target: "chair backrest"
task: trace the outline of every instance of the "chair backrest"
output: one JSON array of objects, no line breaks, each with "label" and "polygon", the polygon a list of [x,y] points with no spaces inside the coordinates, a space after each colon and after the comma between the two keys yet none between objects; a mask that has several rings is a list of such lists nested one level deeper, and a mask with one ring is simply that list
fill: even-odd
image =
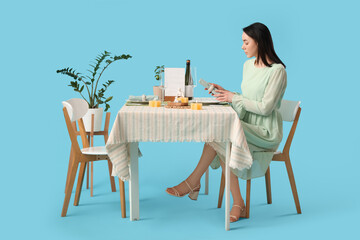
[{"label": "chair backrest", "polygon": [[290,130],[289,134],[283,149],[283,153],[287,154],[288,155],[292,141],[297,125],[299,118],[301,112],[300,101],[296,101],[282,100],[280,109],[279,110],[282,116],[283,120],[284,121],[293,122],[292,126]]},{"label": "chair backrest", "polygon": [[88,105],[86,101],[82,99],[78,99],[74,98],[66,101],[62,101],[63,107],[64,116],[67,127],[74,151],[79,154],[81,153],[81,152],[77,139],[76,129],[75,130],[74,125],[76,126],[76,124],[72,124],[74,121],[78,121],[79,128],[80,130],[80,134],[84,148],[89,147],[89,144],[86,137],[86,133],[84,125],[82,118],[86,113],[88,110]]},{"label": "chair backrest", "polygon": [[87,103],[85,100],[77,98],[73,98],[62,102],[63,106],[67,109],[70,119],[71,122],[75,121],[83,117],[87,112],[89,108]]},{"label": "chair backrest", "polygon": [[279,110],[279,111],[281,114],[283,121],[287,121],[290,122],[294,121],[296,114],[299,108],[300,103],[301,103],[300,101],[296,101],[282,100],[280,109]]}]

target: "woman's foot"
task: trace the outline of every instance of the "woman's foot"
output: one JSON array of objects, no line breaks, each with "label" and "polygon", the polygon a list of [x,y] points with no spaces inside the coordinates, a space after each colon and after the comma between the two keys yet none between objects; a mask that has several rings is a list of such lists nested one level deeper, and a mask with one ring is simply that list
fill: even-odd
[{"label": "woman's foot", "polygon": [[198,184],[193,184],[188,180],[183,181],[183,182],[176,186],[171,188],[167,188],[166,191],[169,194],[173,196],[180,197],[182,197],[188,194],[189,194],[189,198],[193,200],[197,200],[200,188],[200,182],[196,183]]},{"label": "woman's foot", "polygon": [[242,204],[233,204],[233,206],[230,212],[230,222],[235,222],[239,220],[239,218],[246,218],[246,210],[244,202],[240,203]]}]

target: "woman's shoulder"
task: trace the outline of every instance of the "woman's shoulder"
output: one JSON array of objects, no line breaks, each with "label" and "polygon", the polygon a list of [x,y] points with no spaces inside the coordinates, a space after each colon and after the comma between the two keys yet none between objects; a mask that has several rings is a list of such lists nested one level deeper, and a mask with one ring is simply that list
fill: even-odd
[{"label": "woman's shoulder", "polygon": [[285,68],[282,64],[279,64],[275,63],[277,64],[272,64],[272,65],[270,72],[270,78],[272,78],[281,79],[286,81],[287,77],[287,74]]},{"label": "woman's shoulder", "polygon": [[271,76],[286,75],[286,71],[284,66],[280,63],[273,63],[269,69],[270,70],[270,74]]},{"label": "woman's shoulder", "polygon": [[273,63],[271,66],[272,69],[275,70],[279,70],[277,71],[281,70],[280,71],[284,70],[285,72],[285,67],[280,63]]},{"label": "woman's shoulder", "polygon": [[253,59],[246,60],[244,64],[244,67],[249,66],[251,66],[251,64],[254,65],[255,59],[256,58],[251,58]]}]

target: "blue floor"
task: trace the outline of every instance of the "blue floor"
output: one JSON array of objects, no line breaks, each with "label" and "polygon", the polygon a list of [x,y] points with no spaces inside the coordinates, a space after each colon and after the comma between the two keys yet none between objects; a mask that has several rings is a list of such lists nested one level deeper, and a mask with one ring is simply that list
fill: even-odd
[{"label": "blue floor", "polygon": [[[144,155],[140,160],[140,221],[129,221],[128,184],[126,183],[127,218],[121,218],[120,199],[118,185],[116,193],[111,192],[106,162],[95,162],[94,196],[90,198],[90,190],[83,188],[79,206],[72,206],[74,195],[73,193],[66,218],[60,217],[64,194],[64,187],[67,164],[64,159],[53,159],[48,164],[56,165],[59,169],[29,178],[25,176],[18,177],[19,188],[11,190],[16,198],[11,198],[9,194],[2,202],[3,214],[7,219],[2,219],[2,234],[10,239],[22,239],[32,235],[38,239],[203,239],[264,239],[299,239],[319,237],[329,239],[348,238],[355,233],[358,223],[357,216],[360,210],[354,198],[360,194],[344,189],[341,184],[356,185],[345,180],[335,180],[331,183],[311,177],[314,173],[306,171],[299,162],[301,154],[292,161],[303,214],[297,215],[284,164],[273,161],[271,168],[273,203],[269,205],[266,203],[265,182],[263,178],[252,180],[250,218],[241,220],[230,225],[230,231],[224,230],[224,207],[217,209],[218,192],[220,180],[220,170],[210,170],[210,194],[205,196],[203,188],[197,201],[192,201],[188,197],[176,198],[165,193],[166,187],[178,184],[194,168],[201,153],[201,143],[142,143],[140,146]],[[245,191],[245,180],[240,183],[243,194]],[[18,207],[7,210],[7,203]],[[167,153],[161,151],[165,146]],[[45,177],[46,181],[40,181]]]}]

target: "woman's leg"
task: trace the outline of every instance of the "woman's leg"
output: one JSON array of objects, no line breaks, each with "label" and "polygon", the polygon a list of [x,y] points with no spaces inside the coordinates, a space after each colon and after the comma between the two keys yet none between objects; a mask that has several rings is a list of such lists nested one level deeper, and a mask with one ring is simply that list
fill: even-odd
[{"label": "woman's leg", "polygon": [[[202,155],[198,164],[194,171],[190,175],[186,180],[193,189],[200,184],[200,180],[202,176],[208,168],[211,163],[215,157],[217,153],[212,147],[205,143]],[[230,215],[235,216],[237,219],[241,214],[241,210],[245,208],[244,200],[241,195],[238,179],[238,177],[230,171],[230,189],[233,199],[233,206],[237,205],[241,207],[233,207],[230,212]],[[182,195],[189,192],[189,188],[185,182],[183,182],[178,185],[174,187],[179,194]],[[225,174],[225,169],[224,162],[220,161],[223,173]],[[174,190],[168,187],[167,192],[174,195]]]},{"label": "woman's leg", "polygon": [[[233,199],[233,204],[240,205],[244,205],[244,201],[241,194],[239,184],[238,177],[230,171],[230,189]],[[225,165],[223,161],[220,161],[220,162],[224,176],[225,174]]]},{"label": "woman's leg", "polygon": [[[233,206],[229,214],[236,217],[235,221],[240,217],[243,208],[244,209],[245,208],[245,204],[241,194],[240,189],[238,178],[237,176],[230,171],[230,191],[232,195],[233,199]],[[225,165],[223,161],[220,161],[220,162],[224,176],[225,174]],[[238,207],[234,207],[234,205],[240,206],[240,208]]]},{"label": "woman's leg", "polygon": [[[198,164],[194,170],[186,180],[189,185],[193,188],[194,188],[200,184],[200,180],[202,176],[208,168],[211,163],[215,157],[217,153],[216,152],[212,147],[205,143],[202,154],[200,160]],[[183,182],[178,185],[174,187],[179,193],[181,195],[185,194],[183,193],[188,193],[190,189],[189,188],[185,182]],[[173,189],[169,188],[166,190],[170,193],[174,193]]]}]

